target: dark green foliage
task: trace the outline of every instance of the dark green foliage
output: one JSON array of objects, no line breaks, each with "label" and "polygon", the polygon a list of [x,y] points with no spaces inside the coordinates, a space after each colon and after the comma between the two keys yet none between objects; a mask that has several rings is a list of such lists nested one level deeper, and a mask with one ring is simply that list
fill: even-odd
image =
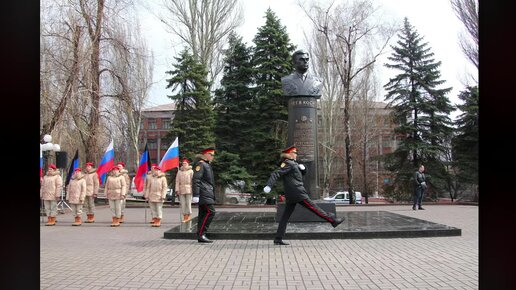
[{"label": "dark green foliage", "polygon": [[168,84],[166,88],[170,88],[176,94],[168,97],[175,101],[176,107],[175,114],[172,123],[172,128],[169,132],[168,139],[173,140],[176,136],[179,137],[180,153],[183,157],[188,157],[191,161],[197,152],[205,148],[215,144],[215,137],[214,133],[215,117],[208,89],[210,84],[207,80],[207,70],[204,65],[200,64],[186,49],[176,59],[177,63],[173,65],[175,69],[165,72],[171,75],[171,79],[167,79]]},{"label": "dark green foliage", "polygon": [[291,43],[285,27],[280,22],[276,15],[269,8],[265,14],[266,22],[264,26],[260,27],[254,39],[255,47],[252,62],[255,70],[254,75],[256,85],[253,103],[253,108],[249,113],[251,120],[248,137],[252,142],[252,146],[246,155],[241,157],[249,167],[249,172],[256,177],[257,188],[256,193],[261,192],[272,170],[276,168],[279,158],[280,149],[287,145],[288,104],[283,95],[281,83],[281,78],[292,72],[292,65],[291,56],[295,48]]},{"label": "dark green foliage", "polygon": [[473,87],[467,87],[467,89],[459,94],[459,98],[465,103],[457,106],[463,113],[458,117],[457,124],[457,133],[453,139],[453,150],[454,164],[459,170],[458,178],[459,182],[474,185],[478,185],[478,156],[479,152],[478,143],[479,140],[478,125],[479,91],[477,86]]},{"label": "dark green foliage", "polygon": [[447,148],[446,142],[452,131],[449,116],[453,109],[446,95],[452,88],[439,88],[443,83],[439,69],[441,63],[434,60],[431,50],[405,18],[404,26],[401,32],[396,46],[392,46],[393,52],[392,56],[388,58],[391,62],[385,66],[401,71],[384,86],[387,91],[385,98],[393,110],[393,119],[397,126],[395,132],[400,138],[399,147],[385,158],[387,169],[396,173],[392,190],[411,195],[414,188],[412,182],[414,173],[421,163],[425,164],[427,174],[432,175],[432,181],[429,182],[432,190],[441,191],[447,174],[442,161]]},{"label": "dark green foliage", "polygon": [[239,156],[245,156],[253,147],[253,143],[249,137],[251,126],[254,120],[250,118],[250,112],[254,110],[253,101],[253,92],[251,88],[253,81],[253,70],[251,62],[251,49],[246,47],[242,42],[241,38],[232,34],[229,38],[229,46],[225,52],[225,64],[220,88],[214,92],[216,96],[214,101],[216,116],[216,125],[215,129],[216,139],[216,147],[221,154],[217,157],[216,164],[218,170],[214,171],[221,177],[216,179],[217,183],[225,187],[238,180],[244,181],[248,188],[254,179],[248,173],[249,167]]}]

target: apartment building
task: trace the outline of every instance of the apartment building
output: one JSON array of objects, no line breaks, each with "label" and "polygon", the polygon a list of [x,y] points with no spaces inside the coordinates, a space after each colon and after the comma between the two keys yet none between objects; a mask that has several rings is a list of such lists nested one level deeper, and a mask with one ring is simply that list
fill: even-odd
[{"label": "apartment building", "polygon": [[148,108],[142,110],[142,124],[139,136],[140,140],[139,144],[142,146],[141,151],[146,143],[148,146],[150,158],[152,163],[159,163],[162,157],[171,144],[172,141],[166,139],[166,136],[171,127],[171,122],[174,116],[175,106],[173,103],[161,105]]}]

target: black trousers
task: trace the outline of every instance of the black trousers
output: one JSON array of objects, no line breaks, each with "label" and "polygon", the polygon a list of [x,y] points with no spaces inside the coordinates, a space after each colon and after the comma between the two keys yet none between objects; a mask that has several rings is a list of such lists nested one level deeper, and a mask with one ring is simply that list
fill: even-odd
[{"label": "black trousers", "polygon": [[198,218],[198,228],[197,226],[198,232],[197,230],[198,237],[200,237],[207,232],[216,212],[214,206],[215,205],[210,204],[208,205],[199,205]]},{"label": "black trousers", "polygon": [[309,198],[296,203],[286,203],[285,209],[280,220],[276,235],[275,240],[282,240],[285,234],[288,221],[295,208],[298,203],[303,206],[309,210],[313,212],[327,221],[333,223],[335,217],[331,214],[327,213],[318,206]]}]

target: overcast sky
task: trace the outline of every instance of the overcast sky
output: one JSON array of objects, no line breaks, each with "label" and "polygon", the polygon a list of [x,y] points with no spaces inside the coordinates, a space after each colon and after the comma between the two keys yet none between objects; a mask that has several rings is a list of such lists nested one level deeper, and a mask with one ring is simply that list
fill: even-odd
[{"label": "overcast sky", "polygon": [[[385,17],[392,19],[401,25],[404,17],[408,18],[410,22],[429,45],[434,53],[436,61],[441,61],[441,78],[446,81],[445,86],[454,88],[448,95],[452,103],[456,104],[458,100],[457,95],[465,86],[470,81],[466,74],[478,75],[476,68],[467,61],[460,48],[458,41],[458,35],[463,29],[463,25],[456,17],[451,7],[449,0],[378,0],[374,3],[379,6]],[[310,22],[297,4],[297,0],[240,0],[244,16],[244,24],[236,31],[249,46],[254,44],[252,40],[260,27],[265,24],[265,12],[270,6],[287,30],[293,44],[300,48],[304,48],[304,30],[308,33]],[[148,106],[161,105],[172,101],[165,96],[171,94],[170,90],[165,90],[166,84],[165,79],[170,77],[164,73],[172,68],[173,59],[184,47],[173,39],[173,35],[167,32],[163,24],[158,20],[146,9],[140,9],[140,15],[142,30],[155,57],[154,74],[155,83],[151,90]],[[381,67],[379,73],[382,86],[398,72]],[[396,40],[394,37],[389,44],[394,45]],[[385,55],[387,56],[391,54],[390,48]],[[151,0],[159,4],[161,0]],[[155,5],[150,7],[159,8]],[[382,64],[386,61],[380,60]],[[380,101],[384,101],[382,96]]]}]

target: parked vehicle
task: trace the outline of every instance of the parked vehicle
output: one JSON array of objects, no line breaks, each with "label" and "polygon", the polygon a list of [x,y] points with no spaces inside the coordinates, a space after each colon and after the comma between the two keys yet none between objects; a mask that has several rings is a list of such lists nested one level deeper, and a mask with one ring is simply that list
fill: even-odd
[{"label": "parked vehicle", "polygon": [[[325,201],[333,202],[337,204],[348,204],[350,203],[349,196],[349,192],[347,191],[341,191],[332,196],[324,198]],[[356,191],[355,192],[355,200],[356,204],[362,204],[362,196],[360,192]]]},{"label": "parked vehicle", "polygon": [[130,193],[134,198],[139,199],[143,199],[144,192],[138,192],[136,189],[136,187],[134,181],[135,178],[133,177],[131,182]]},{"label": "parked vehicle", "polygon": [[247,204],[251,198],[253,196],[249,193],[226,193],[225,195],[226,203],[233,204]]}]

